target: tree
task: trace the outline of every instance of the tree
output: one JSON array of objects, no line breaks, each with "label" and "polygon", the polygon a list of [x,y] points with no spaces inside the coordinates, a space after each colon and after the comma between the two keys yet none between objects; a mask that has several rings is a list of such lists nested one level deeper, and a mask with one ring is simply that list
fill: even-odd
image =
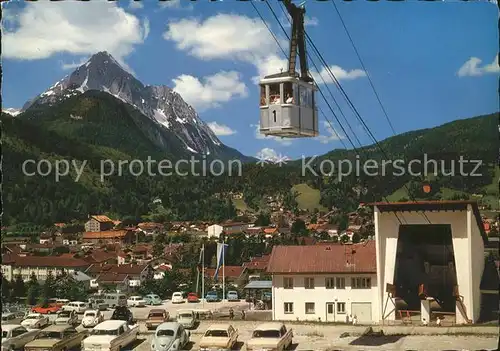
[{"label": "tree", "polygon": [[298,234],[304,231],[305,230],[307,230],[306,225],[304,221],[300,219],[298,219],[294,221],[291,227],[291,232],[295,234]]},{"label": "tree", "polygon": [[357,233],[353,233],[351,240],[352,240],[352,243],[359,243],[361,239],[361,236]]},{"label": "tree", "polygon": [[164,252],[164,244],[163,244],[161,239],[159,239],[159,235],[155,240],[153,246],[153,257],[156,258],[163,256]]},{"label": "tree", "polygon": [[12,284],[2,275],[2,301],[6,301],[4,302],[10,301],[11,297],[12,288]]},{"label": "tree", "polygon": [[36,276],[34,273],[32,273],[29,280],[28,285],[27,283],[28,287],[27,296],[28,304],[33,305],[35,305],[39,296],[40,296],[40,286]]},{"label": "tree", "polygon": [[18,274],[17,276],[16,274],[14,281],[12,285],[12,296],[15,297],[25,297],[26,295],[26,286],[20,274]]},{"label": "tree", "polygon": [[43,305],[48,303],[50,298],[52,298],[56,296],[56,281],[54,275],[50,271],[45,281],[44,282],[42,289],[42,301]]},{"label": "tree", "polygon": [[258,219],[254,222],[255,226],[268,226],[270,223],[270,217],[269,213],[265,213],[261,211],[258,215],[257,218]]}]

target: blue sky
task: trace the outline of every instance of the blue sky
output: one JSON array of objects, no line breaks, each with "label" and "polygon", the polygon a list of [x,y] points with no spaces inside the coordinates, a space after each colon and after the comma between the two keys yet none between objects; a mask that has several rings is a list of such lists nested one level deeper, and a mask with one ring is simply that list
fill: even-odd
[{"label": "blue sky", "polygon": [[[224,143],[248,155],[277,153],[293,158],[324,153],[349,143],[322,98],[318,103],[343,139],[339,140],[321,118],[321,137],[313,139],[287,140],[264,138],[256,133],[259,114],[256,77],[278,71],[286,63],[275,41],[264,26],[250,3],[227,0],[217,2],[173,0],[160,6],[157,1],[133,2],[126,0],[113,3],[98,0],[85,3],[40,1],[36,3],[13,2],[4,6],[3,75],[3,107],[21,107],[25,101],[41,93],[97,51],[107,50],[145,84],[171,86],[198,110],[201,118],[212,126]],[[498,111],[498,30],[498,9],[496,4],[484,2],[338,2],[337,6],[378,94],[397,133],[435,126],[454,120]],[[393,134],[332,3],[308,0],[306,29],[355,106],[377,139],[381,140]],[[327,84],[361,143],[370,143],[370,139],[334,84]],[[256,5],[287,51],[288,47],[284,35],[265,3],[256,1]],[[283,24],[287,23],[277,1],[269,1]],[[319,69],[323,67],[310,48],[310,53]],[[338,116],[352,139],[356,142],[343,118]],[[330,100],[326,85],[320,84],[322,90]],[[311,63],[310,72],[319,77]],[[340,113],[331,99],[330,104]]]}]

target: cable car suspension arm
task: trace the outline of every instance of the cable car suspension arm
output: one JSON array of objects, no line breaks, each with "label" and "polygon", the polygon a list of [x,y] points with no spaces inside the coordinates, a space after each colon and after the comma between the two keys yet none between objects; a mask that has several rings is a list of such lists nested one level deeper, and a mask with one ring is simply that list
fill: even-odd
[{"label": "cable car suspension arm", "polygon": [[290,45],[288,61],[288,71],[291,76],[295,76],[296,74],[295,70],[296,66],[297,50],[299,55],[301,76],[300,77],[302,81],[311,82],[314,80],[309,76],[306,52],[305,32],[304,25],[305,10],[304,6],[298,7],[291,2],[291,0],[282,0],[292,20],[292,29],[290,37]]}]

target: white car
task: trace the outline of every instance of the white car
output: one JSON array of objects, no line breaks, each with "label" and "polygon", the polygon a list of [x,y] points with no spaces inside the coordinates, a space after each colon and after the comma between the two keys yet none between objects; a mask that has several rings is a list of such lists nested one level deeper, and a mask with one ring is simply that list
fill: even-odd
[{"label": "white car", "polygon": [[292,344],[293,333],[291,329],[287,329],[283,323],[275,322],[269,322],[257,326],[254,330],[251,338],[247,341],[246,350],[252,351],[261,350],[288,350]]},{"label": "white car", "polygon": [[172,296],[172,303],[182,303],[186,302],[184,300],[183,294],[180,292],[174,292]]},{"label": "white car", "polygon": [[85,310],[89,308],[87,304],[84,302],[78,301],[74,301],[62,306],[63,310],[70,311],[74,311],[81,314],[84,313]]},{"label": "white car", "polygon": [[146,303],[146,301],[140,296],[131,296],[127,301],[127,305],[130,307],[145,307]]},{"label": "white car", "polygon": [[29,329],[39,329],[46,326],[50,324],[49,319],[48,317],[40,313],[31,313],[27,315],[27,316],[21,323],[22,326]]},{"label": "white car", "polygon": [[238,336],[238,332],[232,325],[228,324],[214,324],[209,327],[204,334],[199,342],[200,351],[225,350],[232,350],[237,342]]},{"label": "white car", "polygon": [[131,326],[130,327],[126,321],[118,320],[109,320],[101,323],[94,327],[89,336],[82,341],[81,348],[82,351],[107,351],[125,349],[126,346],[137,340],[138,331],[139,331],[138,325]]},{"label": "white car", "polygon": [[1,347],[2,351],[6,351],[19,349],[23,349],[26,344],[30,342],[39,334],[40,330],[28,330],[24,327],[18,324],[3,324],[1,330],[2,328],[2,336]]},{"label": "white car", "polygon": [[86,328],[89,327],[94,327],[100,323],[104,321],[104,317],[100,310],[86,310],[84,314],[82,321],[82,326]]},{"label": "white car", "polygon": [[73,326],[78,325],[79,323],[78,317],[77,313],[73,310],[63,310],[58,313],[58,314],[55,320],[54,324],[59,325],[63,325],[67,324]]}]

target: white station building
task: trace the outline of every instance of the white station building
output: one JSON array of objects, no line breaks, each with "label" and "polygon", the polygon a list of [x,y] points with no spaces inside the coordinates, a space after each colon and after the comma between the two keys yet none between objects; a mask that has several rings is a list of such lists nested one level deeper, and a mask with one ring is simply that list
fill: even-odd
[{"label": "white station building", "polygon": [[420,202],[374,203],[375,239],[361,244],[347,245],[338,244],[301,246],[277,246],[273,248],[267,270],[272,276],[273,320],[308,320],[345,322],[348,316],[356,316],[358,323],[375,324],[393,324],[405,320],[418,323],[425,321],[432,322],[439,318],[451,324],[475,323],[479,320],[481,308],[481,281],[485,265],[484,248],[487,239],[476,201],[421,201]]}]

